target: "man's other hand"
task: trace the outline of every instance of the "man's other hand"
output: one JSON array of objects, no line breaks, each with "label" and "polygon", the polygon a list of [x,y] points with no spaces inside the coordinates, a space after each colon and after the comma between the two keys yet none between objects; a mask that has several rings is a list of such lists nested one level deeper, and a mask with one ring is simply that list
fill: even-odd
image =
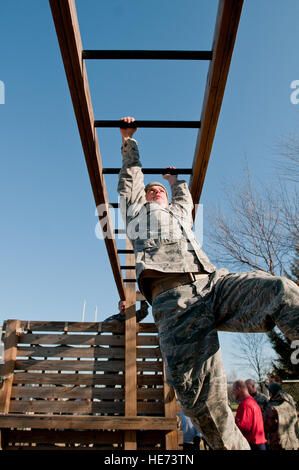
[{"label": "man's other hand", "polygon": [[[123,141],[125,141],[127,139],[132,137],[133,135],[137,130],[137,128],[127,127],[129,128],[120,128],[120,130],[122,137]],[[132,117],[127,116],[129,117],[124,117],[120,119],[122,121],[126,123],[130,123],[135,122],[135,119]]]},{"label": "man's other hand", "polygon": [[[171,186],[172,184],[177,182],[178,176],[179,175],[169,174],[165,174],[164,173],[163,178],[168,181]],[[167,167],[167,169],[175,169],[175,167]]]}]

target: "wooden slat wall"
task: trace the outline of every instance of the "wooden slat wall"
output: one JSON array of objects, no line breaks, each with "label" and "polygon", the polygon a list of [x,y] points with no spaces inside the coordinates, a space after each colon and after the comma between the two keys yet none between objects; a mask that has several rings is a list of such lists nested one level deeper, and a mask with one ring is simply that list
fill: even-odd
[{"label": "wooden slat wall", "polygon": [[15,371],[9,412],[54,413],[105,414],[109,413],[124,415],[124,377],[125,363],[124,359],[125,347],[124,326],[96,324],[54,322],[46,324],[39,322],[21,323],[24,333],[20,335],[18,347],[16,351]]},{"label": "wooden slat wall", "polygon": [[[33,322],[7,321],[3,328],[7,328],[11,342],[13,338],[12,326],[18,326],[19,335],[14,336],[13,354],[11,384],[9,406],[9,414],[35,415],[41,416],[46,415],[62,416],[77,415],[110,416],[114,418],[126,416],[125,373],[125,325],[95,323]],[[136,324],[135,345],[135,405],[134,410],[135,416],[146,417],[165,417],[164,400],[165,396],[163,365],[156,326],[152,324]],[[121,433],[123,439],[116,439],[113,445],[128,447],[134,447],[151,448],[151,440],[164,449],[167,431],[148,431],[144,433],[129,429]],[[36,434],[29,436],[25,429],[22,435],[27,447],[39,442],[38,449],[45,444],[52,431],[42,430],[43,439],[35,439]],[[110,445],[116,436],[112,437],[110,432],[103,430],[93,444],[101,446]],[[3,429],[3,439],[9,442],[13,435]],[[63,441],[61,434],[57,442]],[[82,442],[88,442],[87,436]]]}]

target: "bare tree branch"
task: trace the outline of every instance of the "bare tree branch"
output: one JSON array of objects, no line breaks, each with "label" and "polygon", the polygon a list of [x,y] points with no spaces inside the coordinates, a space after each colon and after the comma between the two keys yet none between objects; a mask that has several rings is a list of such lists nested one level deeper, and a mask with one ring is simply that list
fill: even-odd
[{"label": "bare tree branch", "polygon": [[[251,268],[263,270],[272,274],[283,274],[284,266],[290,253],[290,247],[289,226],[292,222],[294,215],[290,207],[289,201],[285,197],[283,201],[279,195],[264,187],[262,194],[254,189],[248,168],[244,185],[232,185],[224,191],[229,205],[229,216],[225,216],[218,206],[209,217],[209,224],[211,228],[208,232],[209,243],[213,248],[218,262],[228,262],[237,266],[246,265]],[[290,214],[286,222],[285,212],[289,208]],[[284,202],[285,210],[281,209]]]},{"label": "bare tree branch", "polygon": [[271,368],[271,362],[273,359],[266,348],[268,341],[266,334],[256,333],[243,333],[237,335],[235,347],[235,352],[230,355],[237,360],[236,361],[235,365],[247,368],[251,373],[254,379],[260,382],[262,382]]}]

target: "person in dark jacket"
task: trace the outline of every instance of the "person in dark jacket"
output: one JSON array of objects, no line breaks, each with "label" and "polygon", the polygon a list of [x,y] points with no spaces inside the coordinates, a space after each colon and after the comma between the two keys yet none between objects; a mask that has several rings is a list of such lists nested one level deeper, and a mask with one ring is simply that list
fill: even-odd
[{"label": "person in dark jacket", "polygon": [[264,422],[265,430],[268,441],[268,446],[269,450],[295,450],[299,449],[297,412],[294,400],[290,395],[282,390],[281,384],[274,382],[269,385],[270,400],[264,412]]}]

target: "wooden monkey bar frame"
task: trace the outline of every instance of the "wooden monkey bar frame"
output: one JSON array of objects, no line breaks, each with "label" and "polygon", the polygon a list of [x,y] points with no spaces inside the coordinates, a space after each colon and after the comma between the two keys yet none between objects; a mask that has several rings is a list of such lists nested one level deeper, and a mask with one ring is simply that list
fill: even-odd
[{"label": "wooden monkey bar frame", "polygon": [[[113,174],[118,173],[119,169],[113,169],[103,168],[100,153],[98,138],[96,131],[96,127],[120,127],[124,124],[118,120],[111,121],[95,120],[92,106],[85,61],[98,59],[125,60],[210,60],[200,121],[138,121],[134,124],[143,127],[198,128],[198,133],[192,167],[188,169],[180,169],[180,174],[191,174],[190,183],[190,189],[195,206],[199,202],[207,169],[223,98],[243,4],[243,0],[219,0],[216,22],[212,47],[212,51],[167,51],[83,50],[75,4],[74,0],[49,0],[71,95],[96,206],[103,203],[107,206],[106,233],[115,233],[109,213],[109,202],[104,178],[104,174]],[[104,238],[116,285],[121,299],[126,299],[124,279],[122,273],[115,239]],[[164,169],[144,169],[144,173],[163,173]]]},{"label": "wooden monkey bar frame", "polygon": [[[190,189],[195,206],[199,202],[203,186],[220,112],[240,17],[244,0],[219,0],[212,51],[83,51],[75,4],[75,0],[49,0],[74,109],[87,167],[96,206],[101,205],[108,208],[104,218],[99,216],[103,230],[105,223],[105,233],[114,234],[120,231],[113,226],[109,208],[118,206],[109,202],[104,175],[118,173],[119,168],[103,168],[96,128],[101,127],[122,127],[123,123],[119,120],[113,121],[95,120],[85,64],[86,60],[116,59],[157,60],[210,60],[200,121],[138,121],[134,123],[139,127],[184,128],[197,128],[198,132],[192,168],[177,169],[173,172],[190,175]],[[124,433],[124,446],[125,450],[136,449],[137,443],[136,433],[141,430],[166,430],[166,449],[178,449],[178,432],[176,426],[177,405],[174,392],[164,380],[164,416],[157,418],[150,416],[137,416],[137,332],[140,326],[136,325],[136,281],[134,253],[128,238],[125,249],[118,249],[114,236],[103,237],[120,299],[126,299],[127,311],[125,326],[125,364],[124,368],[125,398],[125,416],[114,417],[98,416],[66,416],[36,414],[32,416],[28,414],[9,413],[12,398],[12,409],[19,409],[20,403],[10,393],[24,393],[22,386],[16,389],[14,381],[18,376],[18,367],[27,367],[26,371],[36,367],[55,367],[58,361],[39,361],[28,359],[25,366],[17,361],[19,335],[21,322],[17,320],[8,320],[5,343],[6,348],[4,369],[6,378],[0,393],[0,427],[5,428],[7,436],[13,431],[8,428],[26,427],[56,431],[61,427],[67,430],[100,430],[114,429]],[[89,367],[88,361],[77,360],[73,376],[81,371],[80,367]],[[143,173],[154,174],[163,174],[166,169],[154,168],[145,168]],[[120,265],[119,254],[126,254],[126,265]],[[33,405],[40,409],[48,404],[38,402]],[[44,374],[41,380],[48,380],[49,374]],[[94,324],[89,328],[98,328],[99,324]],[[80,325],[81,331],[89,325]],[[48,391],[39,389],[38,392],[43,393]],[[50,328],[49,323],[42,328]],[[58,370],[56,381],[60,379]],[[126,278],[121,274],[124,269]],[[49,382],[42,382],[43,386]]]}]

